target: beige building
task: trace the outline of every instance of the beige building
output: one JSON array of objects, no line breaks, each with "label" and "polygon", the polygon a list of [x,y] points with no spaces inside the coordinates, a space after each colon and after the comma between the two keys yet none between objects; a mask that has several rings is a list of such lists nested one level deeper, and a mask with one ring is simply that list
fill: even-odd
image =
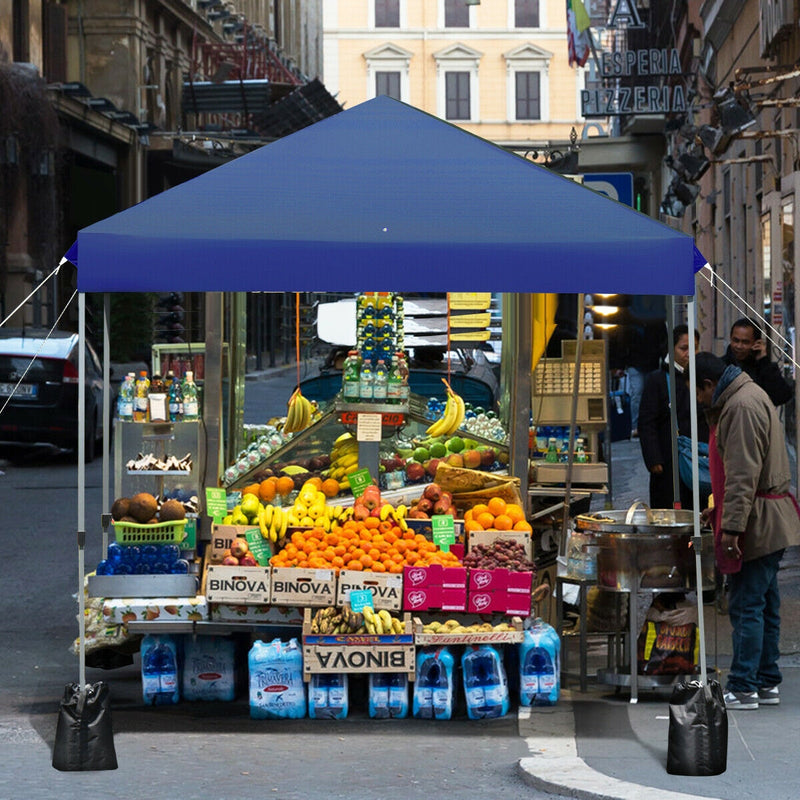
[{"label": "beige building", "polygon": [[565,0],[493,0],[470,6],[463,0],[323,0],[324,71],[326,87],[347,109],[379,94],[389,95],[500,144],[524,145],[567,141],[573,127],[581,128],[579,93],[584,81],[584,71],[568,64]]}]

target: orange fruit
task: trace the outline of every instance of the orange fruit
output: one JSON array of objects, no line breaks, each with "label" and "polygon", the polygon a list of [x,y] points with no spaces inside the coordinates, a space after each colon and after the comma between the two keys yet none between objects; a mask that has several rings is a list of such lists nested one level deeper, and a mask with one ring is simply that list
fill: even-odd
[{"label": "orange fruit", "polygon": [[510,517],[504,514],[500,514],[494,518],[494,526],[496,530],[511,530],[514,524]]},{"label": "orange fruit", "polygon": [[525,520],[525,512],[518,504],[510,503],[506,505],[505,514],[511,518],[514,523]]},{"label": "orange fruit", "polygon": [[331,478],[329,478],[321,482],[320,490],[324,493],[327,498],[332,498],[338,495],[340,489],[338,481]]},{"label": "orange fruit", "polygon": [[480,514],[489,511],[488,505],[480,503],[473,506],[471,510],[473,519],[477,519]]},{"label": "orange fruit", "polygon": [[317,490],[321,490],[323,482],[322,478],[318,476],[313,476],[304,482],[303,487],[311,486]]},{"label": "orange fruit", "polygon": [[505,514],[507,506],[506,501],[499,497],[494,497],[489,500],[488,505],[488,511],[496,517]]},{"label": "orange fruit", "polygon": [[473,509],[468,509],[464,514],[463,518],[465,522],[470,522],[473,518]]},{"label": "orange fruit", "polygon": [[378,517],[373,517],[371,516],[364,520],[364,525],[367,529],[371,530],[378,529],[380,525],[380,521]]},{"label": "orange fruit", "polygon": [[260,500],[264,503],[270,503],[274,498],[277,491],[276,485],[278,479],[274,478],[268,478],[264,480],[259,484],[258,495]]},{"label": "orange fruit", "polygon": [[487,511],[479,514],[477,518],[473,517],[473,521],[475,521],[485,530],[494,529],[494,523],[495,519],[494,515]]},{"label": "orange fruit", "polygon": [[484,530],[480,523],[475,520],[470,519],[466,521],[464,525],[464,529],[466,532],[479,531]]},{"label": "orange fruit", "polygon": [[517,531],[532,532],[532,526],[525,520],[520,520],[514,524],[513,530]]},{"label": "orange fruit", "polygon": [[347,562],[345,566],[347,570],[351,570],[362,571],[363,569],[363,564],[358,560],[354,559],[348,562]]},{"label": "orange fruit", "polygon": [[276,487],[278,492],[281,496],[286,496],[294,490],[294,482],[292,478],[288,476],[282,476],[278,478]]},{"label": "orange fruit", "polygon": [[259,495],[259,490],[260,486],[257,482],[246,486],[242,490],[242,495],[250,494]]}]

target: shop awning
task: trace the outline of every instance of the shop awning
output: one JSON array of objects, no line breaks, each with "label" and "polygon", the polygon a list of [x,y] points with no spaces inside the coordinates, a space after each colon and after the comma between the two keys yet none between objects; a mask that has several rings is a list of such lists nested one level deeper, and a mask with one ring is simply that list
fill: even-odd
[{"label": "shop awning", "polygon": [[386,97],[378,97],[300,130],[80,231],[68,258],[78,265],[78,290],[84,292],[152,291],[154,287],[187,291],[360,291],[369,286],[398,291],[589,292],[694,295],[695,250],[692,238],[428,114]]}]

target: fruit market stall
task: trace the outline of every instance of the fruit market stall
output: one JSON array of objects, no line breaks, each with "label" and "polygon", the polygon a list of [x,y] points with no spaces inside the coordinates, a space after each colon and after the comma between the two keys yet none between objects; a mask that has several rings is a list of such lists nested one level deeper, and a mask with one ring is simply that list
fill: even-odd
[{"label": "fruit market stall", "polygon": [[[204,553],[200,578],[207,591],[231,591],[229,609],[244,608],[243,625],[264,629],[263,621],[303,625],[306,608],[334,606],[345,622],[341,604],[329,600],[344,573],[375,574],[383,579],[350,589],[351,612],[358,614],[353,598],[371,607],[379,589],[402,593],[409,553],[437,555],[438,562],[426,564],[435,601],[426,611],[450,619],[444,596],[469,613],[470,592],[486,596],[473,610],[506,617],[462,624],[508,624],[509,611],[530,611],[532,573],[500,566],[493,593],[452,574],[444,554],[470,547],[469,535],[485,528],[511,534],[517,506],[525,517],[524,486],[528,480],[532,329],[530,292],[631,291],[693,295],[695,252],[691,239],[413,108],[381,97],[303,130],[79,232],[69,258],[77,264],[82,328],[84,292],[150,290],[153,274],[170,275],[169,283],[186,291],[296,291],[298,281],[311,291],[358,291],[375,282],[376,264],[395,289],[426,287],[429,291],[497,291],[510,293],[501,406],[509,435],[505,481],[484,470],[464,470],[496,484],[461,488],[462,507],[452,491],[455,511],[429,519],[430,535],[414,533],[406,502],[356,520],[356,502],[334,520],[339,527],[357,536],[350,523],[363,522],[375,545],[377,519],[379,547],[349,546],[341,556],[323,524],[290,531],[287,508],[270,503],[240,527],[257,565],[213,563]],[[413,700],[423,716],[443,717],[452,698],[454,657],[448,650],[421,646],[415,649],[415,685],[428,693]],[[497,668],[499,654],[486,642],[466,646],[460,658],[465,686],[495,696],[508,677]],[[385,410],[358,409],[353,423],[363,462],[379,466]],[[208,339],[204,418],[207,431],[219,425],[215,380],[219,343]],[[297,449],[315,436],[311,410],[298,394],[292,397],[287,421]],[[302,681],[302,644],[288,644],[256,651],[250,675],[263,675],[262,656],[299,666]],[[282,219],[271,218],[269,188],[278,181],[295,206],[310,213]],[[219,631],[213,618],[168,623],[175,632]],[[554,661],[536,662],[538,686],[552,686]],[[451,423],[467,411],[451,396],[439,417]],[[317,443],[311,457],[330,456],[339,435]],[[542,649],[547,638],[532,625],[517,654],[522,664],[528,633]],[[313,570],[309,581],[283,580],[280,570]],[[441,196],[459,197],[459,214],[442,213]],[[215,488],[219,477],[210,458],[203,489]],[[236,571],[228,581],[209,584],[219,567]],[[148,631],[137,610],[128,630]],[[206,507],[207,517],[221,523],[228,511],[226,497],[219,517]],[[263,263],[291,265],[290,269],[263,272]],[[457,541],[455,513],[463,523],[464,542]],[[233,557],[233,540],[221,549],[222,560]],[[322,530],[307,538],[299,549],[292,537]],[[83,588],[83,548],[79,535],[79,572]],[[305,555],[292,566],[291,544]],[[507,707],[502,700],[491,703],[492,715]],[[261,568],[260,578],[251,582],[246,571]],[[431,705],[431,696],[445,697],[445,706]],[[86,530],[79,499],[79,532]],[[268,469],[257,455],[250,467]],[[477,447],[494,445],[473,435]],[[334,570],[332,558],[349,559]],[[86,484],[79,468],[79,495]],[[416,548],[392,546],[414,540]],[[263,686],[255,691],[262,699],[269,691]],[[231,480],[253,477],[245,470]],[[579,231],[570,221],[581,218]]]}]

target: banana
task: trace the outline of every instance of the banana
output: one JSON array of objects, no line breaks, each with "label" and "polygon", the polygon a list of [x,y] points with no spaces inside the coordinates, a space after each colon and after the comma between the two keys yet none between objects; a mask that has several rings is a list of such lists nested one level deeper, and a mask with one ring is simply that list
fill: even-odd
[{"label": "banana", "polygon": [[374,634],[376,634],[376,627],[374,622],[366,621],[365,619],[365,626],[367,633]]},{"label": "banana", "polygon": [[392,515],[394,508],[390,503],[384,503],[381,507],[379,515],[381,521],[386,521]]},{"label": "banana", "polygon": [[375,613],[372,607],[366,605],[362,610],[362,612],[365,622],[372,624],[374,624],[375,618]]},{"label": "banana", "polygon": [[381,620],[382,625],[384,632],[388,633],[392,633],[393,627],[392,618],[388,611],[383,609],[378,612],[378,616]]},{"label": "banana", "polygon": [[345,455],[337,459],[337,467],[342,467],[346,469],[353,465],[357,465],[358,461],[358,451],[356,450]]},{"label": "banana", "polygon": [[378,635],[383,635],[384,631],[383,622],[382,618],[376,614],[374,617],[373,626],[374,624],[375,633]]},{"label": "banana", "polygon": [[347,476],[358,470],[359,466],[358,463],[354,463],[346,468],[345,473],[346,477]]},{"label": "banana", "polygon": [[459,395],[451,391],[451,395],[456,405],[456,410],[455,417],[450,428],[446,432],[447,435],[452,435],[460,428],[464,420],[465,414],[465,404],[463,398]]},{"label": "banana", "polygon": [[405,627],[404,622],[396,618],[392,618],[392,626],[394,633],[400,635],[405,632]]},{"label": "banana", "polygon": [[457,405],[454,399],[453,393],[448,392],[447,400],[441,417],[437,420],[426,430],[426,434],[432,437],[444,435],[450,430],[456,419],[457,413]]},{"label": "banana", "polygon": [[404,504],[399,504],[394,510],[394,516],[397,521],[399,518],[403,518],[407,515],[408,507]]},{"label": "banana", "polygon": [[304,474],[308,472],[306,468],[296,464],[289,464],[282,468],[281,472],[287,475],[292,476],[300,474]]},{"label": "banana", "polygon": [[263,538],[269,539],[269,529],[265,521],[266,509],[267,508],[259,509],[258,516],[258,520],[259,528],[261,532]]},{"label": "banana", "polygon": [[283,433],[286,434],[294,432],[297,428],[296,427],[298,419],[299,408],[296,404],[296,397],[299,391],[298,387],[292,394],[287,404],[287,413],[285,423],[283,429]]}]

